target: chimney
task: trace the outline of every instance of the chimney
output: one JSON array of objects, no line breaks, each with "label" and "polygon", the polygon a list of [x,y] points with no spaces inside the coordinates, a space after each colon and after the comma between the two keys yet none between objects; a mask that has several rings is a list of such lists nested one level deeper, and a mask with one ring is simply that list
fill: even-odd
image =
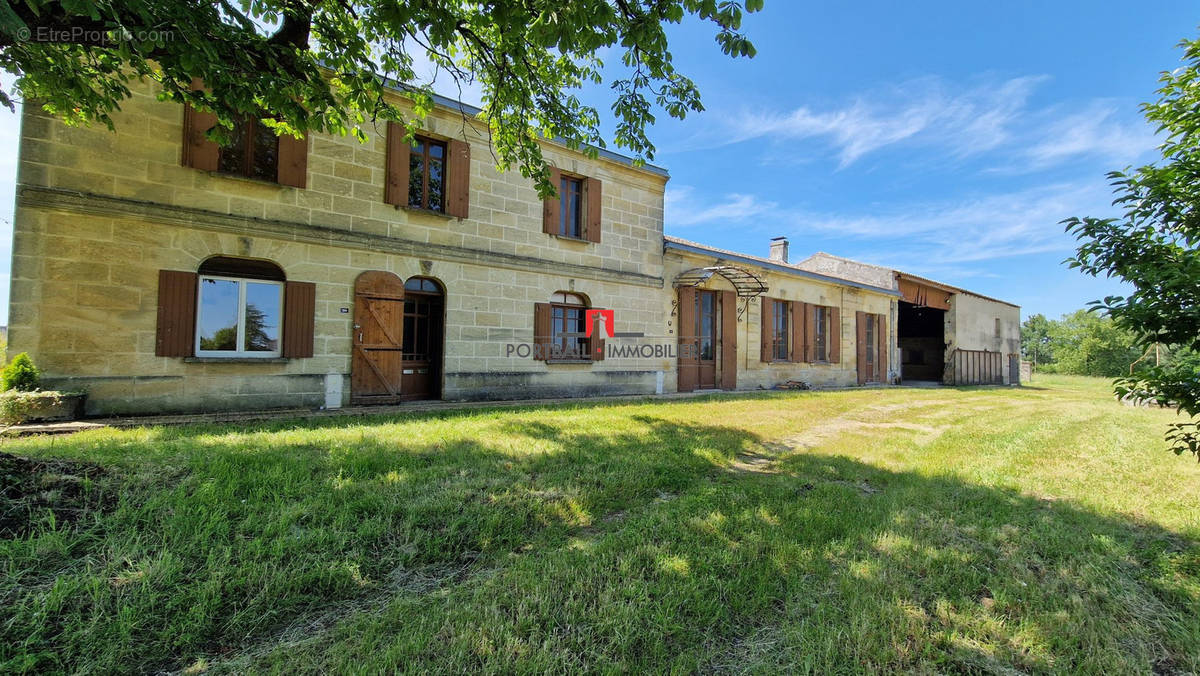
[{"label": "chimney", "polygon": [[770,260],[782,263],[788,263],[788,251],[789,243],[787,237],[773,237],[770,242]]}]

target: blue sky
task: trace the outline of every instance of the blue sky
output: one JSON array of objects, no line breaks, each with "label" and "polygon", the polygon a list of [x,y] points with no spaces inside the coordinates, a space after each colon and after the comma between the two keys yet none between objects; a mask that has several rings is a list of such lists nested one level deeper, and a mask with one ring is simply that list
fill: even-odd
[{"label": "blue sky", "polygon": [[[668,234],[763,256],[770,236],[789,236],[793,261],[819,250],[887,265],[1018,303],[1026,316],[1037,311],[1054,317],[1120,288],[1110,281],[1089,279],[1059,264],[1074,248],[1057,221],[1068,216],[1111,214],[1105,171],[1154,159],[1155,138],[1139,114],[1138,103],[1153,100],[1159,73],[1179,66],[1178,40],[1195,35],[1200,18],[1194,3],[1005,2],[1001,3],[807,3],[767,0],[764,12],[748,16],[744,27],[759,50],[755,59],[732,60],[719,54],[709,27],[694,21],[671,29],[676,66],[699,84],[707,110],[680,123],[661,114],[651,136],[660,151],[653,162],[670,169],[665,226]],[[0,308],[6,318],[17,129],[16,117],[0,110]],[[606,91],[592,88],[584,97],[607,111]],[[477,92],[468,89],[462,98],[477,103]]]}]

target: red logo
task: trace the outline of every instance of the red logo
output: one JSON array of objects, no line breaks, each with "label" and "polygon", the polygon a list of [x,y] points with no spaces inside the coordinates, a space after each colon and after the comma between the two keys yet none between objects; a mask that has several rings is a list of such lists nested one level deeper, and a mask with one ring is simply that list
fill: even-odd
[{"label": "red logo", "polygon": [[595,320],[598,316],[603,322],[604,330],[608,337],[614,337],[614,311],[611,309],[588,309],[586,312],[586,322],[585,333],[586,337],[591,337],[593,334]]}]

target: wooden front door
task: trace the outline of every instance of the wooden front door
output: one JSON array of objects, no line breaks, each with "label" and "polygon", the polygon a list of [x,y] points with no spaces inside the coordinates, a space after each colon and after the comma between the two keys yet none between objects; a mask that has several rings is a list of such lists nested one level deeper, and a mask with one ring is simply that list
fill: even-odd
[{"label": "wooden front door", "polygon": [[732,291],[714,291],[697,289],[693,287],[682,287],[678,290],[679,348],[677,365],[678,391],[683,392],[715,388],[732,389],[736,388],[736,293]]},{"label": "wooden front door", "polygon": [[405,289],[403,280],[390,272],[370,271],[359,274],[355,284],[354,330],[352,339],[351,400],[352,404],[395,403],[400,401],[402,391]]},{"label": "wooden front door", "polygon": [[401,395],[402,400],[415,400],[438,399],[440,395],[444,324],[444,298],[440,285],[429,278],[412,277],[405,284]]},{"label": "wooden front door", "polygon": [[885,323],[883,315],[858,311],[856,315],[857,320],[856,343],[858,384],[883,383],[887,381],[887,362],[888,342]]}]

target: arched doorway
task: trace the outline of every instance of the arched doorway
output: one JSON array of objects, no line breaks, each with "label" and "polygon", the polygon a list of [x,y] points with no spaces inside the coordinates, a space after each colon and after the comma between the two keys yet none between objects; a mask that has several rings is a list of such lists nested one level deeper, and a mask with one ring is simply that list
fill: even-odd
[{"label": "arched doorway", "polygon": [[402,362],[401,400],[439,399],[441,394],[445,315],[444,290],[440,283],[428,277],[411,277],[404,284],[405,293]]}]

